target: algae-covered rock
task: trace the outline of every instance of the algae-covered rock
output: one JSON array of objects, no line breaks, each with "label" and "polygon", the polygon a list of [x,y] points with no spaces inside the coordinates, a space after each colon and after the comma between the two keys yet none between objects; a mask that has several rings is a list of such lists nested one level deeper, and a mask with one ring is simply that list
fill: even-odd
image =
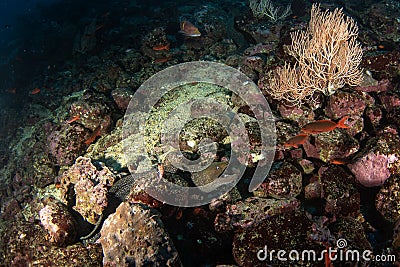
[{"label": "algae-covered rock", "polygon": [[266,219],[274,215],[289,211],[298,209],[300,202],[296,199],[271,199],[255,197],[251,197],[241,201],[237,202],[234,204],[227,205],[226,212],[218,214],[215,220],[215,227],[216,231],[221,232],[229,231],[235,229],[248,228],[249,226],[257,224]]},{"label": "algae-covered rock", "polygon": [[367,98],[367,94],[363,95],[362,93],[358,92],[347,92],[339,91],[330,96],[327,102],[327,105],[325,109],[325,112],[327,116],[333,119],[338,119],[344,116],[348,115],[352,117],[355,116],[362,116],[364,110],[368,104],[373,104],[373,100],[371,97]]},{"label": "algae-covered rock", "polygon": [[342,215],[346,216],[350,215],[357,216],[360,210],[360,195],[354,185],[355,182],[353,177],[345,171],[344,171],[342,167],[332,165],[328,165],[330,166],[320,168],[318,173],[319,175],[319,181],[321,181],[321,197],[326,200],[325,208],[325,212],[329,214]]},{"label": "algae-covered rock", "polygon": [[5,266],[55,266],[59,267],[68,266],[100,266],[102,257],[101,248],[100,244],[92,244],[84,245],[80,243],[64,247],[60,247],[52,246],[44,229],[36,222],[29,222],[20,220],[10,221],[10,225],[2,225],[0,232],[0,251],[1,263]]},{"label": "algae-covered rock", "polygon": [[299,195],[302,189],[302,175],[300,170],[296,168],[292,163],[284,162],[277,167],[272,169],[272,170],[268,175],[265,181],[254,191],[254,195],[260,197],[267,197],[269,196],[277,198],[293,198]]},{"label": "algae-covered rock", "polygon": [[108,167],[115,171],[119,171],[127,168],[127,164],[124,156],[122,142],[122,128],[121,126],[122,122],[118,121],[116,126],[109,134],[102,136],[93,144],[89,146],[84,156],[91,159],[100,161],[104,163]]},{"label": "algae-covered rock", "polygon": [[101,237],[99,240],[102,245],[104,255],[103,264],[108,265],[116,264],[118,266],[181,266],[178,254],[167,232],[166,232],[159,212],[142,204],[130,204],[124,201],[119,206],[114,214],[110,215],[106,220],[101,230]]},{"label": "algae-covered rock", "polygon": [[73,163],[77,157],[83,154],[86,147],[85,142],[86,138],[88,137],[89,131],[79,124],[70,125],[68,124],[63,124],[54,126],[50,133],[47,137],[47,142],[48,144],[47,149],[50,154],[55,157],[56,160],[59,165],[69,165]]},{"label": "algae-covered rock", "polygon": [[387,221],[395,222],[400,219],[400,173],[396,173],[398,174],[391,175],[385,182],[380,190],[376,196],[376,208],[382,215]]},{"label": "algae-covered rock", "polygon": [[133,96],[133,90],[132,90],[129,88],[117,88],[111,92],[111,94],[115,103],[116,103],[118,107],[121,111],[125,111],[127,108],[131,99]]},{"label": "algae-covered rock", "polygon": [[[358,220],[352,217],[339,217],[336,222],[330,224],[331,233],[335,236],[337,240],[340,239],[344,239],[346,242],[346,246],[343,247],[344,250],[356,250],[360,252],[367,250],[372,251],[372,247],[366,236],[363,226]],[[360,261],[364,260],[360,256]]]},{"label": "algae-covered rock", "polygon": [[74,208],[77,211],[90,223],[95,224],[97,220],[107,206],[108,203],[107,196],[108,189],[113,185],[115,178],[114,174],[106,167],[99,171],[91,162],[90,158],[79,157],[76,161],[74,165],[64,172],[60,179],[60,186],[64,195],[64,201],[68,202],[69,201],[67,193],[71,185],[74,187],[75,196],[76,200]]},{"label": "algae-covered rock", "polygon": [[346,158],[358,151],[359,147],[358,141],[350,135],[343,129],[336,129],[336,130],[319,134],[308,140],[303,144],[304,149],[308,157],[311,157],[319,159],[325,162],[329,162],[331,160],[339,158]]},{"label": "algae-covered rock", "polygon": [[76,101],[71,104],[69,113],[71,118],[79,115],[79,123],[87,129],[94,131],[97,127],[101,126],[102,129],[108,129],[111,124],[111,113],[112,109],[109,107],[108,100],[99,94],[94,93],[89,91],[85,91],[82,98]]},{"label": "algae-covered rock", "polygon": [[315,250],[318,256],[324,247],[314,243],[307,237],[312,228],[312,223],[302,211],[291,211],[268,217],[256,224],[252,225],[248,228],[242,229],[235,234],[233,246],[233,255],[237,263],[241,266],[249,267],[268,266],[315,266],[315,262],[307,261],[300,260],[302,259],[282,261],[277,258],[277,253],[273,253],[271,257],[269,256],[271,251],[275,251],[282,250],[286,251],[285,257],[288,258],[288,253],[292,250],[300,251],[307,250]]}]

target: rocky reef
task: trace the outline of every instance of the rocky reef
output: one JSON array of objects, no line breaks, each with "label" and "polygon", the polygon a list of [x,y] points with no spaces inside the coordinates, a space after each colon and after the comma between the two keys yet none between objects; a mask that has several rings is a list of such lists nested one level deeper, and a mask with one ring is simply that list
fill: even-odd
[{"label": "rocky reef", "polygon": [[[0,100],[0,134],[0,266],[342,266],[369,265],[365,260],[328,260],[329,256],[342,255],[349,251],[371,251],[372,255],[395,255],[396,259],[379,266],[399,265],[400,250],[400,95],[399,4],[395,1],[333,1],[319,4],[322,10],[340,8],[357,22],[362,52],[360,85],[344,85],[332,94],[316,93],[295,106],[273,97],[269,88],[273,72],[283,66],[297,66],[290,49],[292,33],[306,30],[312,3],[308,1],[274,1],[270,9],[284,16],[278,19],[254,11],[254,5],[269,2],[251,0],[253,9],[242,1],[215,1],[196,3],[164,1],[155,7],[152,2],[118,0],[109,5],[90,6],[77,12],[83,17],[61,23],[61,19],[75,13],[61,3],[53,6],[66,16],[55,17],[54,11],[43,11],[42,25],[22,44],[15,40],[13,72],[22,71],[19,84],[7,76]],[[247,75],[246,83],[236,85],[245,88],[253,80],[260,95],[240,95],[220,85],[200,80],[176,84],[173,89],[160,96],[148,113],[143,115],[144,101],[130,103],[149,78],[179,63],[194,62],[224,64]],[[242,120],[249,153],[233,162],[244,167],[241,178],[235,186],[201,206],[172,206],[147,190],[150,185],[162,191],[165,182],[185,187],[203,186],[230,176],[225,171],[230,168],[238,128],[225,126],[216,119],[215,103],[219,103],[234,121],[233,112]],[[271,140],[276,137],[276,146],[267,148],[274,155],[269,172],[259,186],[250,192],[249,186],[258,167],[263,167],[263,130]],[[313,251],[324,259],[319,262],[301,259],[281,261],[276,253],[280,251]],[[176,164],[178,158],[193,162],[201,161],[206,154],[211,163],[195,172]],[[52,41],[71,44],[63,53],[46,50]],[[268,101],[272,113],[247,103],[245,97],[254,98],[255,102]],[[261,113],[273,123],[275,129],[263,129],[256,116]],[[165,136],[171,133],[178,135],[175,149],[165,145]],[[191,37],[181,22],[188,22],[201,33]],[[192,102],[199,99],[211,100],[202,110]],[[158,89],[152,86],[140,99],[151,97]],[[36,76],[24,85],[21,78],[29,73]],[[141,131],[127,136],[127,126]],[[145,115],[146,124],[139,126],[135,123]],[[227,84],[238,77],[229,76],[222,79]],[[44,45],[27,49],[25,43]],[[136,141],[143,141],[144,147],[138,149]],[[185,79],[184,71],[173,74]],[[185,121],[192,112],[199,116]],[[328,254],[327,249],[336,249],[335,253]],[[19,103],[14,108],[6,103]],[[36,55],[44,49],[48,54]],[[134,103],[138,112],[132,112]],[[188,109],[179,108],[186,103]]]}]

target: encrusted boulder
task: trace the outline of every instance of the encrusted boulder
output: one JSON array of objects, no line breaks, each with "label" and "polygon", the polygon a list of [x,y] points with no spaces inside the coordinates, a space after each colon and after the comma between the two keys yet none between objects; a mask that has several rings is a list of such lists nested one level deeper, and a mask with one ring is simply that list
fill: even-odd
[{"label": "encrusted boulder", "polygon": [[398,173],[390,176],[385,182],[380,190],[376,196],[376,205],[375,203],[377,209],[387,221],[395,222],[400,219],[400,173]]},{"label": "encrusted boulder", "polygon": [[292,250],[300,251],[307,250],[312,250],[316,251],[318,255],[323,248],[322,246],[314,243],[307,237],[312,228],[312,221],[308,219],[304,212],[300,211],[292,211],[276,215],[266,218],[258,223],[237,232],[234,237],[233,248],[233,255],[239,266],[251,267],[264,266],[307,266],[307,261],[301,261],[301,256],[298,260],[288,261],[281,261],[277,258],[278,254],[276,252],[279,250],[286,250],[285,258],[288,258],[288,253]]},{"label": "encrusted boulder", "polygon": [[346,158],[358,151],[359,147],[358,141],[350,135],[343,129],[336,129],[336,130],[319,134],[308,139],[303,145],[305,151],[308,157],[316,158],[326,162],[339,158]]},{"label": "encrusted boulder", "polygon": [[396,173],[400,173],[400,140],[399,136],[390,132],[385,132],[380,135],[369,140],[366,145],[365,149],[364,149],[356,155],[356,159],[353,164],[348,164],[349,168],[359,182],[363,185],[367,187],[381,186],[390,175]]},{"label": "encrusted boulder", "polygon": [[367,104],[373,104],[374,99],[366,94],[364,94],[357,92],[347,92],[339,91],[328,98],[326,109],[325,107],[325,112],[327,116],[333,119],[338,119],[344,116],[348,115],[352,117],[361,117]]},{"label": "encrusted boulder", "polygon": [[111,108],[109,107],[108,100],[94,93],[89,91],[85,92],[82,98],[76,101],[71,104],[69,113],[71,117],[79,116],[79,124],[83,125],[87,129],[94,131],[97,127],[101,127],[101,129],[108,129],[111,124]]},{"label": "encrusted boulder", "polygon": [[86,146],[85,141],[89,134],[89,131],[79,124],[75,124],[71,125],[67,124],[62,124],[53,127],[47,137],[47,150],[56,160],[58,165],[68,165],[72,164],[77,157],[83,154]]},{"label": "encrusted boulder", "polygon": [[265,181],[254,191],[254,195],[260,197],[267,197],[269,196],[277,198],[293,198],[297,196],[301,193],[302,187],[302,176],[301,171],[292,164],[288,162],[283,162],[274,167],[268,175]]},{"label": "encrusted boulder", "polygon": [[342,167],[333,165],[329,165],[328,167],[321,167],[319,170],[319,181],[321,181],[321,197],[326,200],[325,208],[325,212],[330,214],[347,216],[351,215],[356,216],[359,214],[360,208],[360,195],[354,185],[355,182],[353,177],[345,171]]},{"label": "encrusted boulder", "polygon": [[58,247],[49,241],[45,229],[35,222],[29,222],[22,220],[11,221],[6,227],[0,229],[0,250],[2,251],[1,262],[1,266],[53,266],[57,267],[72,266],[100,266],[102,253],[100,244],[91,244],[85,245],[78,243],[64,247]]},{"label": "encrusted boulder", "polygon": [[113,185],[115,178],[114,174],[106,167],[103,167],[103,169],[99,170],[92,164],[91,159],[83,157],[79,157],[76,161],[74,165],[64,172],[60,179],[60,187],[64,195],[64,201],[68,202],[69,201],[67,193],[68,193],[70,186],[73,186],[76,199],[75,205],[73,208],[77,211],[90,223],[95,224],[99,217],[107,206],[108,205],[107,196],[108,189]]},{"label": "encrusted boulder", "polygon": [[274,215],[289,211],[299,209],[300,203],[296,198],[288,199],[271,199],[255,197],[251,197],[233,204],[227,205],[226,212],[217,214],[214,224],[214,226],[217,232],[224,232],[239,229],[245,229],[266,219]]},{"label": "encrusted boulder", "polygon": [[181,266],[178,254],[161,220],[161,214],[157,211],[143,204],[136,203],[132,204],[123,201],[119,206],[114,214],[110,215],[105,221],[101,231],[101,237],[99,240],[102,245],[104,254],[103,263],[106,266]]},{"label": "encrusted boulder", "polygon": [[131,99],[133,96],[133,91],[129,88],[117,88],[111,92],[111,95],[114,101],[117,105],[118,107],[121,111],[125,111],[127,108]]},{"label": "encrusted boulder", "polygon": [[41,223],[48,233],[50,242],[58,246],[64,246],[70,244],[75,240],[77,233],[77,224],[75,220],[69,212],[67,208],[64,204],[52,197],[47,197],[41,201],[45,206],[39,211],[39,215]]}]

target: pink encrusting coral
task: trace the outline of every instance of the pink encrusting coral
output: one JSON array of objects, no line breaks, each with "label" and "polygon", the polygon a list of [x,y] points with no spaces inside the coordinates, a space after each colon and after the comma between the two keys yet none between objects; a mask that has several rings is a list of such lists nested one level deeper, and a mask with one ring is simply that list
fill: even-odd
[{"label": "pink encrusting coral", "polygon": [[390,165],[399,160],[394,154],[386,155],[370,152],[358,160],[354,163],[348,165],[349,168],[356,177],[359,182],[366,187],[381,186],[391,174],[390,170],[389,172]]},{"label": "pink encrusting coral", "polygon": [[400,172],[400,139],[398,135],[387,131],[374,138],[369,140],[365,148],[356,155],[354,162],[348,165],[349,168],[359,182],[366,187],[381,186],[390,175]]}]

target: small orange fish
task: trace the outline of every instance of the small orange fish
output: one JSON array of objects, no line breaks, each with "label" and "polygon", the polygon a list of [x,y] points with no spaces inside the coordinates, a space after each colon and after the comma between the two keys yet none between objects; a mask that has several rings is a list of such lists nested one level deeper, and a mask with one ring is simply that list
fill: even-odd
[{"label": "small orange fish", "polygon": [[84,143],[87,145],[89,145],[94,142],[97,137],[101,135],[101,126],[98,126],[89,137]]},{"label": "small orange fish", "polygon": [[349,128],[347,127],[349,126],[345,125],[346,120],[347,122],[348,116],[346,116],[341,119],[340,119],[338,123],[328,120],[321,120],[310,123],[302,127],[301,132],[311,134],[318,134],[320,133],[332,131],[337,128]]},{"label": "small orange fish", "polygon": [[76,121],[80,119],[80,114],[77,115],[68,120],[67,121],[68,125],[69,124]]},{"label": "small orange fish", "polygon": [[334,158],[336,159],[332,159],[328,162],[335,165],[342,165],[347,164],[351,161],[350,160],[338,158]]},{"label": "small orange fish", "polygon": [[197,37],[201,36],[201,33],[198,28],[193,25],[193,24],[188,21],[185,20],[180,23],[180,30],[179,32],[188,37]]},{"label": "small orange fish", "polygon": [[324,255],[325,261],[325,267],[334,267],[333,263],[332,262],[333,257],[334,259],[335,253],[333,250],[329,255],[330,248],[329,246],[325,246],[326,248]]},{"label": "small orange fish", "polygon": [[307,139],[309,135],[304,133],[301,133],[291,138],[284,143],[284,146],[285,148],[290,147],[298,148],[298,146],[304,144]]},{"label": "small orange fish", "polygon": [[152,49],[155,51],[169,51],[170,47],[170,44],[168,43],[166,44],[158,45],[153,47]]},{"label": "small orange fish", "polygon": [[33,89],[30,93],[31,95],[38,94],[41,90],[38,88]]}]

